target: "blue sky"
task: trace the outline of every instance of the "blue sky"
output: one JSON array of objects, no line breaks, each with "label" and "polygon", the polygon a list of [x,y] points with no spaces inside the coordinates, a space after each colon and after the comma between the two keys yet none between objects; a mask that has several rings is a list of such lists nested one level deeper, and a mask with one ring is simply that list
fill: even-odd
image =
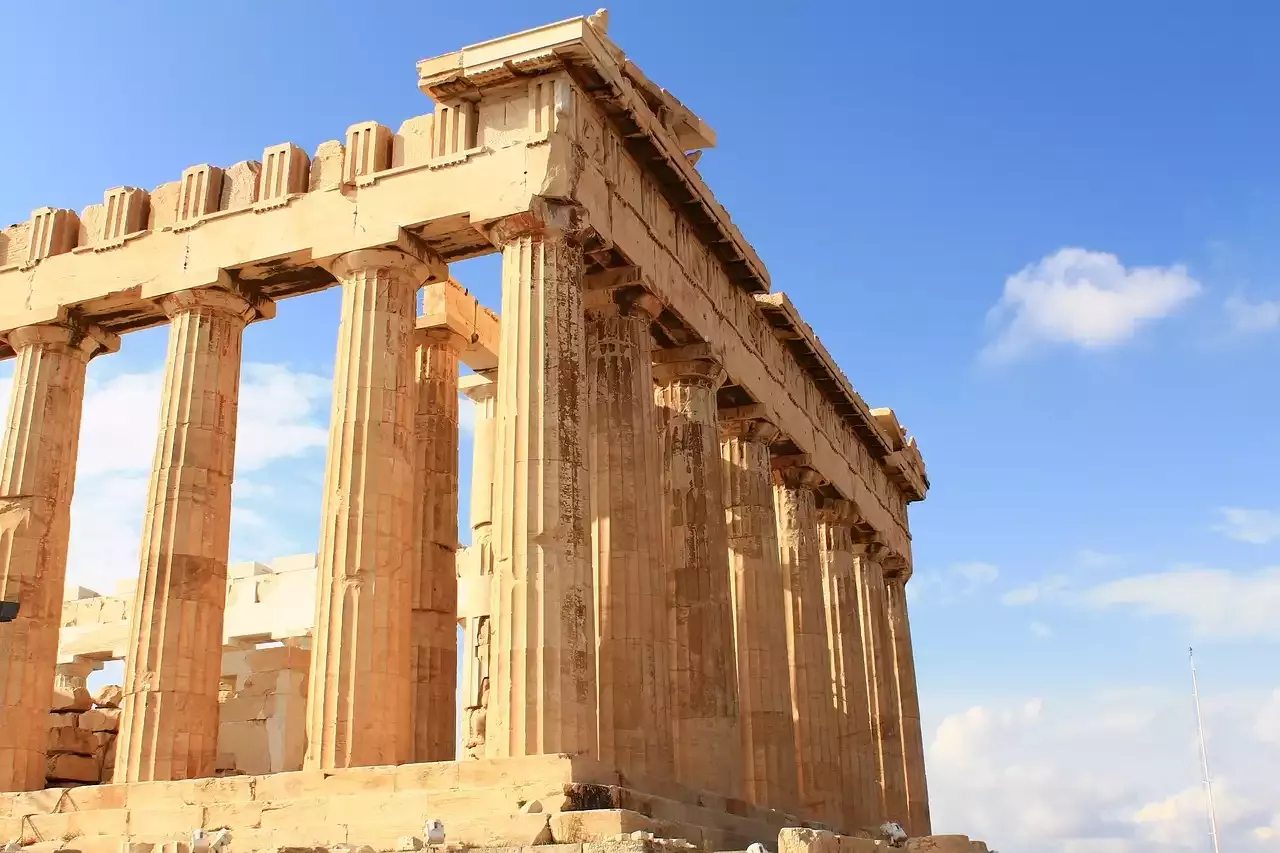
[{"label": "blue sky", "polygon": [[[1032,852],[1204,849],[1185,647],[1196,644],[1226,837],[1237,850],[1280,849],[1280,727],[1280,526],[1280,401],[1273,384],[1280,343],[1280,118],[1274,107],[1280,68],[1274,46],[1280,9],[1262,2],[888,3],[792,3],[776,7],[612,2],[610,34],[658,83],[667,86],[719,133],[698,168],[870,405],[891,406],[920,441],[934,489],[912,512],[916,559],[912,611],[937,826]],[[205,6],[120,2],[109,8],[26,4],[8,11],[3,71],[9,132],[0,135],[0,223],[20,221],[37,205],[83,208],[120,183],[152,188],[200,162],[228,165],[288,139],[311,151],[362,119],[393,126],[432,107],[415,87],[414,62],[476,41],[594,10],[561,2],[461,4],[222,3]],[[282,303],[277,321],[249,329],[233,557],[262,559],[315,548],[337,292]],[[95,586],[133,573],[165,337],[162,329],[130,336],[120,354],[93,363],[74,532],[71,577]],[[498,306],[497,264],[483,258],[453,272],[488,304]]]}]

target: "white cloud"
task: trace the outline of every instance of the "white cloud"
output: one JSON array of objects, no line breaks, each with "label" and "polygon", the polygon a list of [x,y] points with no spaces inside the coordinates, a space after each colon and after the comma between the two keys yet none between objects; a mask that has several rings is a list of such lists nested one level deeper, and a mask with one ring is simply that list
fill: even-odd
[{"label": "white cloud", "polygon": [[1280,326],[1280,300],[1251,301],[1239,296],[1232,296],[1226,300],[1224,307],[1233,326],[1238,331],[1244,333],[1254,333],[1268,331]]},{"label": "white cloud", "polygon": [[1056,598],[1067,589],[1070,583],[1069,578],[1064,575],[1054,574],[1043,579],[1011,590],[1003,594],[1001,600],[1003,604],[1010,606],[1019,606],[1026,605],[1039,601],[1052,600]]},{"label": "white cloud", "polygon": [[1124,563],[1123,558],[1117,555],[1090,549],[1082,549],[1076,553],[1076,563],[1080,568],[1089,569],[1099,569],[1116,567]]},{"label": "white cloud", "polygon": [[1098,607],[1131,606],[1146,614],[1182,617],[1190,621],[1193,629],[1202,636],[1225,638],[1261,638],[1280,639],[1280,568],[1271,568],[1249,573],[1197,567],[1186,567],[1170,571],[1129,577],[1102,584],[1086,591],[1082,597],[1083,602]]},{"label": "white cloud", "polygon": [[938,604],[951,604],[974,595],[982,588],[994,582],[999,577],[999,569],[994,564],[978,561],[953,564],[944,571],[932,571],[918,572],[907,588],[911,601],[918,601],[922,596]]},{"label": "white cloud", "polygon": [[[934,833],[962,833],[987,842],[992,848],[1020,850],[1026,853],[1177,853],[1204,850],[1205,821],[1193,717],[1184,693],[1146,688],[1037,698],[959,707],[925,732]],[[1280,779],[1272,773],[1280,748],[1254,737],[1246,722],[1269,700],[1260,692],[1234,694],[1206,708],[1206,723],[1215,760],[1215,793],[1223,848],[1243,853],[1267,851],[1276,803],[1280,801]]]},{"label": "white cloud", "polygon": [[[116,581],[136,576],[149,475],[155,453],[163,369],[122,372],[100,380],[95,372],[103,362],[93,363],[87,383],[72,511],[72,530],[68,561],[68,582],[110,593]],[[233,539],[236,551],[265,559],[314,547],[310,542],[299,542],[272,512],[279,500],[275,484],[244,477],[277,462],[312,454],[320,465],[327,439],[328,399],[332,388],[329,378],[291,369],[286,365],[247,362],[242,367],[236,458],[237,481],[234,488]],[[0,379],[0,399],[9,399],[11,378]]]},{"label": "white cloud", "polygon": [[1255,544],[1266,544],[1280,537],[1280,514],[1271,510],[1225,507],[1217,510],[1222,520],[1213,529],[1234,540]]},{"label": "white cloud", "polygon": [[988,584],[995,581],[999,574],[998,567],[992,564],[983,562],[967,562],[953,566],[951,571],[968,582],[971,586],[978,586]]},{"label": "white cloud", "polygon": [[1009,360],[1024,354],[1037,343],[1072,344],[1085,349],[1100,349],[1117,345],[1133,338],[1140,325],[1168,316],[1199,292],[1200,285],[1183,266],[1126,268],[1114,254],[1065,247],[1006,279],[1003,295],[989,313],[988,322],[995,330],[995,338],[984,351],[984,356],[995,361]]}]

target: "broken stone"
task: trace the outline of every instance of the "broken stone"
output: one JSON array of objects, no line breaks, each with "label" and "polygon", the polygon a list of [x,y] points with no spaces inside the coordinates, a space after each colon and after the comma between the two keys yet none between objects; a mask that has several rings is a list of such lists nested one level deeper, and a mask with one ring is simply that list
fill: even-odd
[{"label": "broken stone", "polygon": [[92,699],[87,688],[80,686],[73,687],[65,686],[53,689],[51,711],[58,712],[74,711],[79,712],[89,710],[92,706]]},{"label": "broken stone", "polygon": [[93,698],[93,704],[100,708],[109,708],[113,709],[121,707],[123,700],[123,690],[121,686],[117,685],[104,685]]},{"label": "broken stone", "polygon": [[118,732],[121,712],[119,708],[99,708],[86,711],[79,716],[79,727],[92,732]]}]

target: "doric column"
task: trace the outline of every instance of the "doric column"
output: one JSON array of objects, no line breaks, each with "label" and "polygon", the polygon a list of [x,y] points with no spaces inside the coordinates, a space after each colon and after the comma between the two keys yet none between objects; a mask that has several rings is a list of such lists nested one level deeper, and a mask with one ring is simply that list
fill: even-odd
[{"label": "doric column", "polygon": [[457,606],[458,584],[454,561],[458,545],[458,390],[459,354],[467,340],[447,327],[434,327],[417,331],[416,374],[414,509],[416,562],[412,572],[411,713],[413,728],[413,762],[452,761],[456,756],[457,652]]},{"label": "doric column", "polygon": [[242,292],[219,288],[176,292],[163,298],[160,305],[171,320],[157,446],[151,477],[125,671],[124,694],[114,776],[116,782],[165,781],[213,776],[216,761],[223,630],[243,331],[250,320],[274,315],[273,303]]},{"label": "doric column", "polygon": [[683,357],[679,350],[659,354],[659,363],[654,367],[663,467],[665,534],[667,541],[667,586],[674,594],[670,613],[672,716],[674,724],[677,777],[682,784],[738,798],[744,791],[738,674],[736,668],[733,597],[718,429],[716,393],[726,374],[719,364],[709,359]]},{"label": "doric column", "polygon": [[908,813],[906,829],[912,837],[932,834],[925,769],[918,691],[908,615],[905,586],[910,576],[909,566],[903,562],[899,567],[890,562],[890,572],[886,576],[886,592],[897,689],[900,727],[904,757],[904,770]]},{"label": "doric column", "polygon": [[495,757],[553,753],[595,754],[597,737],[594,598],[586,440],[587,420],[587,375],[583,306],[583,227],[579,208],[548,205],[541,217],[526,213],[501,221],[489,231],[491,240],[503,250],[503,287],[499,361],[497,451],[495,456],[493,608],[491,618],[491,683],[485,754]]},{"label": "doric column", "polygon": [[798,779],[787,644],[780,639],[787,633],[785,586],[780,560],[770,461],[770,444],[779,433],[776,427],[764,420],[729,420],[720,422],[722,494],[724,499],[732,596],[745,798],[759,805],[794,813],[798,807]]},{"label": "doric column", "polygon": [[856,577],[862,626],[865,667],[868,678],[868,691],[876,740],[877,775],[881,791],[881,819],[906,823],[909,813],[903,769],[903,751],[897,703],[897,687],[893,669],[892,638],[889,625],[886,590],[881,562],[885,554],[885,547],[875,540],[854,542]]},{"label": "doric column", "polygon": [[[463,379],[458,386],[474,403],[472,471],[470,488],[471,560],[467,568],[476,576],[465,578],[467,592],[486,593],[493,572],[492,521],[496,412],[496,376],[476,374]],[[463,750],[467,758],[484,758],[488,711],[490,615],[489,595],[483,602],[468,601],[467,615],[463,622],[464,635],[462,700],[464,709]]]},{"label": "doric column", "polygon": [[839,825],[841,812],[839,762],[834,698],[831,680],[822,569],[819,556],[815,488],[822,482],[817,472],[800,464],[789,464],[776,468],[774,491],[782,567],[788,605],[786,638],[793,700],[800,800],[804,817]]},{"label": "doric column", "polygon": [[73,320],[64,323],[24,327],[7,336],[16,356],[7,424],[0,454],[0,600],[19,603],[17,619],[0,625],[0,782],[0,792],[41,789],[46,785],[46,733],[54,679],[66,570],[70,518],[87,364],[94,355],[118,349],[119,338]]},{"label": "doric column", "polygon": [[308,695],[308,745],[305,769],[322,769],[404,763],[413,755],[410,690],[413,542],[415,349],[413,343],[417,290],[443,266],[430,257],[425,261],[398,249],[360,250],[339,256],[331,270],[342,283],[342,309],[337,348],[318,570],[319,586]]},{"label": "doric column", "polygon": [[852,502],[843,500],[824,500],[818,511],[819,543],[823,572],[832,680],[835,690],[841,781],[843,829],[851,832],[859,828],[878,826],[881,821],[877,753],[870,711],[853,547],[850,524],[856,516]]},{"label": "doric column", "polygon": [[586,314],[588,385],[588,437],[591,517],[596,592],[599,759],[610,767],[646,778],[670,778],[673,772],[671,695],[670,690],[667,584],[663,571],[659,446],[655,424],[651,324],[661,307],[650,294],[594,289],[589,293]]}]

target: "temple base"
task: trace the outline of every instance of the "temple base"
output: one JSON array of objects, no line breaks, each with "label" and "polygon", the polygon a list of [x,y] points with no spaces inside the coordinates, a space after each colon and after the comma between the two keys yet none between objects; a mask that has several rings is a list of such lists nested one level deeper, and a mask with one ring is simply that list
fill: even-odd
[{"label": "temple base", "polygon": [[395,851],[406,836],[424,838],[424,823],[435,818],[444,824],[448,846],[491,847],[611,841],[640,830],[664,839],[683,839],[705,850],[741,850],[757,840],[774,850],[781,827],[798,825],[799,820],[737,800],[627,778],[590,759],[558,754],[508,759],[445,762],[163,782],[130,783],[0,794],[0,842],[20,838],[23,844],[93,853],[120,853],[128,843],[190,842],[193,829],[230,829],[234,853],[297,847],[367,846],[376,851]]}]

